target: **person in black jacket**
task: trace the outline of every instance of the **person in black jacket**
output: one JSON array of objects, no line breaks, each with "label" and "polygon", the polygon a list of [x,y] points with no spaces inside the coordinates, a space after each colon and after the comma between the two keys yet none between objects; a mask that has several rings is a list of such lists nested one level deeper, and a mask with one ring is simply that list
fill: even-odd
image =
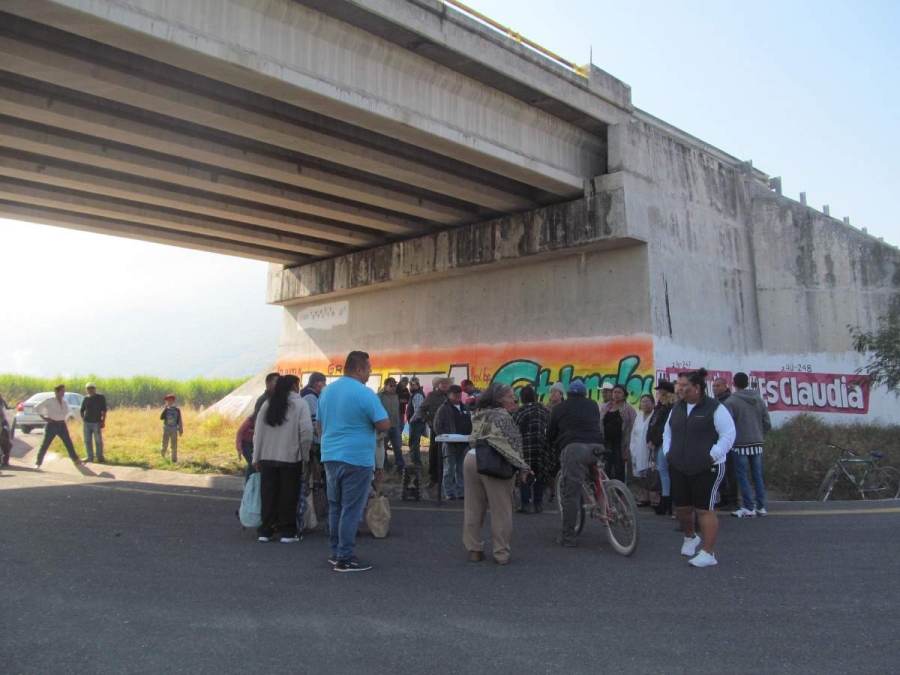
[{"label": "person in black jacket", "polygon": [[556,543],[562,546],[573,547],[577,546],[575,530],[581,487],[590,469],[606,452],[600,421],[600,409],[596,402],[588,398],[585,385],[581,380],[575,380],[569,384],[568,398],[552,408],[547,431],[547,439],[556,452],[560,452],[561,471],[563,476],[561,493],[559,497],[562,513],[562,532]]},{"label": "person in black jacket", "polygon": [[434,423],[434,417],[442,404],[446,401],[448,388],[453,384],[453,378],[440,376],[433,378],[433,388],[417,411],[417,419],[424,420],[431,430],[429,442],[429,481],[428,488],[436,487],[440,482],[442,477],[441,465],[440,444],[435,440]]},{"label": "person in black jacket", "polygon": [[656,515],[672,515],[672,505],[668,464],[664,455],[661,451],[663,443],[663,431],[673,405],[678,400],[673,383],[666,380],[661,380],[657,383],[656,392],[656,398],[657,402],[648,425],[647,439],[651,452],[651,461],[656,463],[660,477],[661,488],[659,504],[654,508]]},{"label": "person in black jacket", "polygon": [[[468,407],[462,403],[462,388],[458,385],[451,385],[448,390],[448,396],[446,402],[441,405],[434,418],[434,427],[435,435],[456,434],[468,436],[472,431],[472,423]],[[443,480],[444,495],[449,500],[464,499],[464,484],[463,463],[465,456],[469,449],[469,443],[448,443],[444,442],[441,449],[444,461]]]},{"label": "person in black jacket", "polygon": [[[726,408],[715,399],[706,395],[706,369],[681,373],[678,380],[680,399],[673,407],[663,432],[663,450],[669,465],[672,496],[677,515],[683,526],[685,535],[680,554],[691,557],[689,563],[695,567],[705,567],[718,564],[714,552],[718,529],[717,515],[714,510],[718,490],[724,477],[725,459],[734,442],[736,433],[733,419]],[[695,514],[699,519],[703,539],[700,553],[695,553],[702,542],[695,529]]]}]

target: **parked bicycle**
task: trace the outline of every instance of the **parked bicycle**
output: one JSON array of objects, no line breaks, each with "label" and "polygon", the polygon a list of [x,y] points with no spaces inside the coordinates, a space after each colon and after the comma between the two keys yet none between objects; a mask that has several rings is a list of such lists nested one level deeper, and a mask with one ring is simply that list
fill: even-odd
[{"label": "parked bicycle", "polygon": [[[588,518],[594,519],[604,527],[610,544],[615,551],[626,556],[632,555],[637,548],[639,537],[639,528],[637,506],[633,496],[627,486],[619,480],[609,479],[599,464],[591,468],[582,485],[579,498],[579,507],[576,518],[575,533],[580,534]],[[562,519],[562,487],[563,475],[561,471],[556,478],[556,492],[559,505],[559,512]]]},{"label": "parked bicycle", "polygon": [[[881,499],[897,499],[900,495],[900,471],[892,467],[878,465],[877,461],[885,456],[882,451],[871,451],[869,457],[862,457],[850,450],[830,444],[826,446],[841,451],[836,463],[827,473],[818,491],[818,501],[826,501],[831,497],[836,484],[843,475],[856,488],[862,499],[870,500]],[[861,477],[859,473],[858,468],[862,468]]]}]

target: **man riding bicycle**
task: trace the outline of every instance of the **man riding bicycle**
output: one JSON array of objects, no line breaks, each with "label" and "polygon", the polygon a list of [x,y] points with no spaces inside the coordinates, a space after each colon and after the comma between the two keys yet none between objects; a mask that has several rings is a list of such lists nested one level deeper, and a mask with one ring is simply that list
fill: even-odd
[{"label": "man riding bicycle", "polygon": [[577,546],[575,529],[577,514],[580,507],[579,497],[583,483],[590,467],[596,464],[605,451],[604,438],[600,423],[600,410],[598,404],[587,397],[586,387],[582,381],[572,381],[568,389],[568,398],[552,408],[546,438],[555,451],[561,451],[562,492],[559,496],[562,513],[562,532],[556,543],[569,548]]}]

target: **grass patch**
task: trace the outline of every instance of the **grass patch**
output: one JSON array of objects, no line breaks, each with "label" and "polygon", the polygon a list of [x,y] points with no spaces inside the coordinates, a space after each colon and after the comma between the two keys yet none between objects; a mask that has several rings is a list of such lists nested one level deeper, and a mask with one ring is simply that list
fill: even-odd
[{"label": "grass patch", "polygon": [[[188,408],[181,408],[185,433],[179,439],[177,464],[161,457],[162,423],[159,419],[161,408],[117,408],[109,412],[104,437],[104,454],[108,464],[134,466],[149,469],[171,470],[190,473],[211,473],[233,475],[242,475],[245,467],[244,460],[238,458],[235,446],[235,435],[241,420],[232,421],[217,415],[207,415],[202,420],[198,417],[199,411]],[[79,456],[85,456],[82,425],[78,423],[71,423],[70,431]]]},{"label": "grass patch", "polygon": [[[820,485],[826,473],[835,463],[839,455],[838,451],[826,446],[830,443],[849,449],[862,456],[867,456],[871,450],[882,450],[885,455],[878,465],[900,467],[900,426],[864,424],[827,425],[814,415],[799,415],[787,423],[771,432],[766,437],[763,459],[764,480],[782,497],[789,500],[815,500]],[[833,498],[838,499],[860,499],[857,491],[844,479],[838,481]]]}]

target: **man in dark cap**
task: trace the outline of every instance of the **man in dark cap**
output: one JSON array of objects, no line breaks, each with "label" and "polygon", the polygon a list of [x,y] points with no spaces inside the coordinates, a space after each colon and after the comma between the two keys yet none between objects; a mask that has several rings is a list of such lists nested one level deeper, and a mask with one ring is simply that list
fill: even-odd
[{"label": "man in dark cap", "polygon": [[562,532],[556,543],[562,546],[573,547],[577,546],[575,528],[579,502],[579,494],[590,467],[594,465],[606,451],[600,419],[600,409],[596,402],[588,398],[585,384],[578,379],[569,384],[568,398],[552,408],[547,431],[547,439],[554,451],[559,452],[563,481],[559,497],[562,513]]},{"label": "man in dark cap", "polygon": [[318,407],[318,399],[327,384],[326,376],[320,372],[312,372],[310,375],[306,385],[300,392],[301,396],[307,404],[310,411],[313,428],[313,440],[310,449],[310,468],[312,469],[313,479],[318,480],[321,476],[320,466],[321,458],[321,449],[320,440],[316,423],[316,415]]},{"label": "man in dark cap", "polygon": [[673,382],[666,380],[660,380],[656,386],[656,404],[648,423],[647,439],[651,452],[651,461],[655,461],[659,472],[661,485],[660,500],[654,509],[657,515],[672,515],[672,505],[668,464],[664,455],[661,450],[665,425],[673,405],[678,400]]}]

